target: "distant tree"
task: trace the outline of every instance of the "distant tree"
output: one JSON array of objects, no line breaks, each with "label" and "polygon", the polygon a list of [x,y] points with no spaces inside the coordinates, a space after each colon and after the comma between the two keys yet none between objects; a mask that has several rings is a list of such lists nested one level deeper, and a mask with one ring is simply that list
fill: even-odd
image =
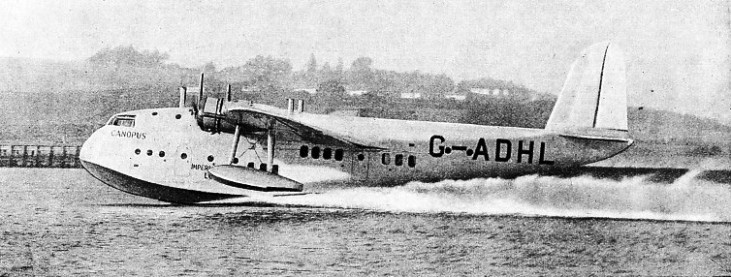
[{"label": "distant tree", "polygon": [[307,64],[307,72],[311,74],[315,74],[317,71],[317,63],[316,58],[314,54],[311,54],[310,58]]},{"label": "distant tree", "polygon": [[170,56],[166,53],[162,53],[157,50],[151,51],[138,51],[131,45],[129,46],[120,46],[113,48],[105,48],[99,51],[87,59],[90,62],[94,64],[111,65],[125,65],[141,67],[152,67],[161,66]]},{"label": "distant tree", "polygon": [[429,75],[426,82],[426,90],[425,92],[427,97],[436,98],[443,98],[445,94],[449,93],[453,91],[455,86],[453,80],[443,73],[439,75]]},{"label": "distant tree", "polygon": [[321,72],[322,75],[332,74],[332,70],[328,62],[325,62],[322,67]]},{"label": "distant tree", "polygon": [[362,71],[363,72],[370,72],[371,70],[371,66],[373,62],[371,58],[367,57],[360,57],[353,61],[353,62],[351,66],[351,71],[356,72]]},{"label": "distant tree", "polygon": [[348,82],[353,88],[358,89],[363,89],[367,90],[373,88],[374,75],[371,68],[372,63],[372,59],[368,57],[360,57],[353,61],[350,70],[350,77],[348,78]]},{"label": "distant tree", "polygon": [[463,87],[467,89],[472,88],[500,89],[506,89],[510,86],[506,81],[489,78],[479,78],[481,79],[469,80],[465,80],[460,83],[460,87]]},{"label": "distant tree", "polygon": [[318,80],[322,81],[333,80],[339,80],[338,76],[337,75],[331,68],[330,64],[327,62],[325,62],[322,67],[318,75]]},{"label": "distant tree", "polygon": [[380,70],[376,70],[374,73],[374,80],[373,84],[369,89],[372,91],[379,91],[383,92],[394,91],[398,90],[394,85],[397,73],[392,71]]},{"label": "distant tree", "polygon": [[211,62],[206,63],[203,68],[203,72],[208,73],[213,73],[217,71],[216,68],[215,63]]},{"label": "distant tree", "polygon": [[348,97],[344,84],[337,80],[328,80],[323,82],[318,85],[317,92],[313,98],[322,104],[325,111],[328,112],[334,111],[335,109],[343,104]]},{"label": "distant tree", "polygon": [[243,74],[248,77],[248,81],[251,85],[259,88],[259,90],[275,90],[286,86],[291,75],[291,64],[286,60],[276,59],[270,56],[263,56],[259,55],[247,62],[243,67]]},{"label": "distant tree", "polygon": [[338,58],[338,62],[335,68],[335,73],[339,79],[341,79],[343,78],[344,70],[344,65],[343,60],[342,58]]},{"label": "distant tree", "polygon": [[216,79],[217,75],[217,69],[214,63],[212,61],[207,63],[203,66],[203,73],[205,73],[206,78],[210,80],[215,79]]},{"label": "distant tree", "polygon": [[317,89],[317,93],[324,96],[337,97],[345,97],[345,88],[341,82],[337,80],[328,80],[319,84]]},{"label": "distant tree", "polygon": [[360,100],[366,104],[370,105],[379,104],[383,104],[386,100],[386,98],[381,95],[379,95],[379,93],[375,91],[370,91],[368,92],[363,94],[358,97]]},{"label": "distant tree", "polygon": [[308,61],[306,66],[306,70],[304,74],[304,80],[306,84],[307,87],[315,87],[318,83],[319,75],[317,63],[316,59],[314,55],[315,54],[311,54],[309,61]]}]

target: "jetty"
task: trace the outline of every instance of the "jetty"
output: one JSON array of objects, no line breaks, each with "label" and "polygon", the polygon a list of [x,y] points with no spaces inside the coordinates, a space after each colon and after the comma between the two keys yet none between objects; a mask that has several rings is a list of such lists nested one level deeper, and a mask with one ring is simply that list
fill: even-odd
[{"label": "jetty", "polygon": [[12,145],[0,145],[0,167],[27,167],[50,168],[81,168],[81,164],[78,159],[81,146],[77,145]]}]

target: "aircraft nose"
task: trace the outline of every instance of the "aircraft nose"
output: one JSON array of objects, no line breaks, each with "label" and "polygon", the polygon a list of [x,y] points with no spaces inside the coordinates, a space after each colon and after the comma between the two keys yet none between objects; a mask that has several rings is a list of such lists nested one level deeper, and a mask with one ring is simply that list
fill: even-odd
[{"label": "aircraft nose", "polygon": [[96,132],[95,132],[83,143],[79,153],[79,159],[83,161],[89,161],[91,160],[93,155],[96,151],[97,145],[98,145],[96,137]]}]

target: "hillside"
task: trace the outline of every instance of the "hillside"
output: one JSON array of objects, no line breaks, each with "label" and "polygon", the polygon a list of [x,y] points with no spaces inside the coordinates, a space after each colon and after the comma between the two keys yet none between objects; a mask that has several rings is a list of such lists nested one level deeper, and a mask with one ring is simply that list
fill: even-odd
[{"label": "hillside", "polygon": [[137,87],[168,85],[175,85],[196,81],[200,71],[180,67],[176,65],[162,65],[151,67],[142,67],[123,64],[115,65],[104,65],[96,64],[86,61],[55,61],[13,58],[0,58],[0,92],[66,92],[81,91],[90,92]]},{"label": "hillside", "polygon": [[721,144],[726,144],[730,143],[731,127],[714,120],[690,115],[684,115],[667,111],[631,107],[628,112],[631,133],[636,139],[646,141],[673,142],[690,142],[697,141],[706,143]]}]

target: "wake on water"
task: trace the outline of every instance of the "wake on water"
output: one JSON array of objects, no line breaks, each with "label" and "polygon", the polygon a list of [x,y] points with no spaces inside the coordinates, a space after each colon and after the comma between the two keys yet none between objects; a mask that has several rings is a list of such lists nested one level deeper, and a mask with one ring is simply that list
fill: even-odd
[{"label": "wake on water", "polygon": [[587,218],[607,218],[688,221],[731,222],[731,189],[728,185],[694,179],[701,171],[690,171],[671,184],[660,184],[647,181],[648,176],[632,177],[617,181],[584,176],[569,178],[550,177],[533,175],[520,177],[515,179],[483,178],[460,181],[448,180],[435,183],[414,182],[398,187],[360,187],[329,190],[324,193],[290,197],[274,198],[267,201],[274,204],[322,207],[355,208],[394,212],[439,213],[460,213],[486,215],[508,215]]}]

